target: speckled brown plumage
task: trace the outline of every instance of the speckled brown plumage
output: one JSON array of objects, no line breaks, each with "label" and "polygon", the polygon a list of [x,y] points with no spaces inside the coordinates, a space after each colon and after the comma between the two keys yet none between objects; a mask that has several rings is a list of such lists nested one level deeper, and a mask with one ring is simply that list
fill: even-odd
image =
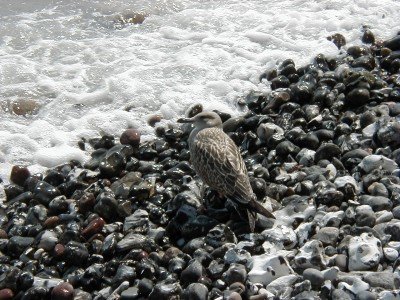
[{"label": "speckled brown plumage", "polygon": [[238,148],[231,138],[219,128],[206,128],[198,132],[190,146],[191,160],[193,166],[197,173],[205,183],[216,190],[220,193],[241,204],[248,204],[251,200],[253,196],[253,192],[249,180],[245,165]]}]

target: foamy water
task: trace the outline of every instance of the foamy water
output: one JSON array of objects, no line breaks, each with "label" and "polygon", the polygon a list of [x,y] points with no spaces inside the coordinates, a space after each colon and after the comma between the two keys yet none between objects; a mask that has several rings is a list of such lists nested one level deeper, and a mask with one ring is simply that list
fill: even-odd
[{"label": "foamy water", "polygon": [[[359,44],[362,25],[368,25],[378,38],[387,39],[397,33],[400,15],[400,2],[396,0],[332,1],[287,0],[271,1],[216,0],[212,1],[179,0],[139,1],[117,0],[110,1],[14,0],[0,0],[0,177],[6,182],[13,164],[27,164],[35,172],[75,159],[84,161],[89,157],[76,146],[81,138],[96,137],[103,133],[118,135],[128,127],[140,128],[145,138],[152,137],[153,129],[146,124],[147,116],[156,113],[163,115],[165,122],[172,121],[194,103],[201,103],[208,109],[219,109],[235,114],[242,113],[236,102],[252,89],[268,91],[269,86],[259,83],[259,74],[287,58],[292,58],[299,65],[307,64],[315,54],[336,55],[339,50],[325,37],[338,32],[344,34],[348,45]],[[13,101],[31,100],[39,106],[33,115],[22,116],[13,113]],[[141,25],[123,25],[115,21],[135,12],[147,17]]]}]

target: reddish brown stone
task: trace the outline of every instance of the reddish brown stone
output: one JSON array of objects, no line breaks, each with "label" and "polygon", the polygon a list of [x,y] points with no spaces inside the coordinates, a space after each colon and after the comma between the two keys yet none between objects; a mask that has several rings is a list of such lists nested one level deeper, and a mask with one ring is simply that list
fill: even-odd
[{"label": "reddish brown stone", "polygon": [[120,139],[121,144],[125,144],[130,145],[136,147],[139,145],[140,141],[141,134],[140,133],[137,129],[128,129],[124,131],[121,136]]},{"label": "reddish brown stone", "polygon": [[182,252],[179,248],[173,247],[169,247],[165,252],[162,258],[162,261],[165,263],[169,263],[170,260],[176,257],[181,254],[182,254]]},{"label": "reddish brown stone", "polygon": [[147,121],[148,124],[153,127],[159,122],[160,122],[162,118],[161,117],[160,115],[153,115],[149,117]]},{"label": "reddish brown stone", "polygon": [[105,224],[105,221],[100,217],[97,218],[93,220],[83,229],[82,234],[85,238],[88,238],[97,233],[101,232],[102,229]]},{"label": "reddish brown stone", "polygon": [[27,167],[16,165],[12,168],[10,176],[11,181],[18,185],[23,186],[26,180],[30,175],[30,173]]},{"label": "reddish brown stone", "polygon": [[3,300],[13,299],[14,295],[13,291],[11,289],[5,288],[6,289],[1,289],[0,292],[0,299]]},{"label": "reddish brown stone", "polygon": [[54,255],[57,257],[63,256],[65,250],[65,246],[61,244],[56,244],[54,248]]},{"label": "reddish brown stone", "polygon": [[58,225],[59,221],[59,217],[57,216],[52,216],[48,218],[47,218],[44,223],[44,227],[49,228],[53,228]]},{"label": "reddish brown stone", "polygon": [[95,198],[93,194],[91,193],[89,193],[84,195],[78,200],[78,204],[79,212],[84,213],[85,213],[91,209],[92,209],[95,203]]},{"label": "reddish brown stone", "polygon": [[54,287],[51,293],[51,299],[54,300],[73,300],[74,298],[74,290],[73,286],[69,283],[65,282],[63,282]]},{"label": "reddish brown stone", "polygon": [[0,239],[7,239],[8,237],[8,236],[5,230],[1,229],[0,230]]}]

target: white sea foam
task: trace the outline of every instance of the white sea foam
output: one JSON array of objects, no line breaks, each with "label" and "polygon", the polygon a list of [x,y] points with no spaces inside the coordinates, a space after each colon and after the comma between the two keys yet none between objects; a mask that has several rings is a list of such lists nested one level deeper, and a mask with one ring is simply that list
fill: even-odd
[{"label": "white sea foam", "polygon": [[[118,135],[127,127],[139,128],[148,139],[153,131],[146,124],[147,115],[160,112],[165,119],[172,121],[194,103],[201,103],[208,109],[218,109],[237,114],[241,110],[236,105],[237,100],[252,89],[269,90],[267,85],[259,83],[259,74],[287,58],[293,58],[297,65],[307,64],[315,54],[335,55],[339,51],[325,38],[329,35],[340,31],[350,44],[359,43],[362,25],[368,25],[379,38],[388,38],[396,34],[400,12],[400,3],[396,0],[327,1],[285,0],[273,1],[247,0],[137,0],[94,1],[84,0],[0,0],[0,111],[0,178],[7,180],[12,164],[26,164],[35,172],[71,159],[86,160],[88,156],[77,147],[77,140],[106,133]],[[12,102],[19,99],[32,99],[41,106],[34,116],[18,116],[11,113]],[[130,13],[140,13],[147,16],[142,24],[115,27],[114,19]]]}]

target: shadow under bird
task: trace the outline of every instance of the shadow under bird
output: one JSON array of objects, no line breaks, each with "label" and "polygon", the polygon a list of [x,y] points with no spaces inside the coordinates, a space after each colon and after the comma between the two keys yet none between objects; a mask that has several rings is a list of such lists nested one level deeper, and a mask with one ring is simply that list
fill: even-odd
[{"label": "shadow under bird", "polygon": [[258,202],[255,194],[253,193],[245,164],[238,148],[234,142],[222,129],[222,121],[218,114],[213,112],[202,112],[191,118],[183,118],[176,120],[180,123],[192,123],[195,127],[190,134],[188,142],[191,156],[191,162],[196,172],[204,182],[220,194],[225,196],[238,205],[238,209],[243,208],[247,209],[247,214],[251,232],[254,232],[256,218],[258,212],[266,217],[275,219],[274,215],[265,208]]}]

